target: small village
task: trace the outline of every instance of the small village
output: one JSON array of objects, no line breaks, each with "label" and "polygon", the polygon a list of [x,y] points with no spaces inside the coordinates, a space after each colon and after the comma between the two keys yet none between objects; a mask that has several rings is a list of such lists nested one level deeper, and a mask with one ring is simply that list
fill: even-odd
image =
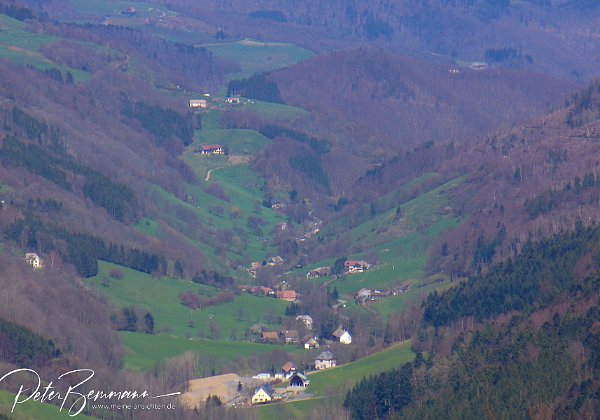
[{"label": "small village", "polygon": [[[330,350],[323,350],[314,358],[314,362],[304,370],[299,369],[295,362],[288,361],[277,370],[272,372],[260,372],[250,377],[243,377],[233,373],[213,376],[189,381],[187,392],[180,397],[181,403],[189,409],[199,408],[210,398],[218,398],[222,404],[231,406],[244,407],[280,402],[296,401],[311,398],[312,394],[310,391],[311,375],[318,372],[338,367],[336,356]],[[340,329],[339,334],[340,342],[350,344],[351,338],[348,332]],[[318,348],[318,341],[311,339],[316,347],[310,348]]]}]

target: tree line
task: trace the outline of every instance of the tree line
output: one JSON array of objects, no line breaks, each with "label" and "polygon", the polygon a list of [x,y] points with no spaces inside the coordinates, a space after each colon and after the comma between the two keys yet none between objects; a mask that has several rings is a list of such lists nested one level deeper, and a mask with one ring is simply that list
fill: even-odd
[{"label": "tree line", "polygon": [[128,98],[124,98],[122,106],[122,111],[123,115],[136,120],[149,132],[154,135],[158,146],[165,146],[166,142],[174,138],[179,138],[184,146],[190,145],[193,140],[193,127],[192,114],[187,114],[183,116],[172,109],[149,104],[139,101],[133,101]]},{"label": "tree line", "polygon": [[442,293],[435,292],[429,296],[424,304],[424,313],[423,320],[426,325],[441,326],[466,317],[473,317],[479,320],[489,319],[500,314],[515,311],[530,311],[556,302],[562,294],[576,287],[583,287],[573,273],[577,261],[588,251],[589,245],[600,238],[600,228],[585,228],[580,225],[576,233],[563,233],[555,238],[543,240],[535,244],[530,242],[525,245],[520,255],[513,259],[492,267],[487,274],[472,277],[458,286]]},{"label": "tree line", "polygon": [[103,260],[135,269],[149,274],[154,273],[166,273],[167,261],[164,256],[150,253],[134,248],[129,248],[113,243],[108,244],[102,239],[87,233],[74,233],[53,225],[44,223],[26,211],[25,217],[15,223],[7,229],[5,233],[7,237],[22,245],[25,249],[36,249],[43,247],[45,251],[55,250],[67,261],[73,264],[81,277],[91,277],[98,274],[98,260]]},{"label": "tree line", "polygon": [[230,96],[237,95],[252,99],[276,103],[284,103],[280,93],[279,88],[276,83],[268,79],[268,73],[258,73],[244,79],[231,80],[228,84],[227,95]]},{"label": "tree line", "polygon": [[0,349],[2,349],[2,361],[15,364],[22,368],[40,367],[48,364],[53,359],[61,356],[60,350],[56,348],[52,340],[48,340],[25,328],[4,320],[0,318]]}]

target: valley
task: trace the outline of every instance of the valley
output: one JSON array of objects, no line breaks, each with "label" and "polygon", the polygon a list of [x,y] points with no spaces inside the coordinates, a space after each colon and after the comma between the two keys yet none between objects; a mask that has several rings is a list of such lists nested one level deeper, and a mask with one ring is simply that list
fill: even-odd
[{"label": "valley", "polygon": [[[322,418],[325,411],[337,419],[439,417],[455,409],[464,416],[488,415],[592,417],[598,410],[597,339],[600,197],[600,85],[584,55],[595,55],[593,19],[600,9],[575,2],[516,2],[499,5],[401,2],[386,9],[384,2],[340,4],[245,2],[136,1],[0,0],[0,242],[0,376],[14,368],[30,368],[48,376],[79,368],[95,369],[95,388],[144,389],[175,404],[169,418]],[[66,411],[29,400],[13,418],[68,418]],[[129,413],[87,406],[83,413],[90,418],[167,418],[161,410]],[[0,419],[13,417],[7,409],[17,390],[16,379],[0,383]],[[465,29],[446,23],[433,30],[442,17],[460,19]],[[580,45],[572,54],[553,52],[561,47]],[[551,387],[544,368],[561,380]],[[488,36],[467,42],[467,31]],[[528,380],[536,382],[539,392],[527,391]],[[569,29],[573,21],[582,25],[578,34]],[[469,408],[460,399],[478,402]]]}]

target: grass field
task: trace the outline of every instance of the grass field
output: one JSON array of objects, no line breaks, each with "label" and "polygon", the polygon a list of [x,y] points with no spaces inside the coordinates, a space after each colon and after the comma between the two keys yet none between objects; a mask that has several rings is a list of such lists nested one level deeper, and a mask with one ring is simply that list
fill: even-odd
[{"label": "grass field", "polygon": [[142,218],[133,226],[140,232],[149,237],[154,237],[159,238],[159,227],[157,222],[149,218]]},{"label": "grass field", "polygon": [[239,109],[248,112],[252,112],[258,114],[260,117],[278,120],[289,120],[308,116],[308,111],[298,107],[290,105],[254,100],[252,101],[241,105]]},{"label": "grass field", "polygon": [[262,406],[255,408],[260,419],[289,418],[303,418],[308,410],[316,408],[323,404],[326,399],[318,398],[329,395],[339,403],[343,402],[347,390],[365,377],[398,367],[413,360],[414,356],[410,348],[410,340],[390,347],[380,352],[351,363],[331,369],[315,373],[309,375],[310,384],[306,391],[313,394],[317,399]]},{"label": "grass field", "polygon": [[4,15],[0,15],[0,57],[11,61],[18,64],[30,65],[39,70],[48,70],[54,68],[60,69],[64,76],[68,70],[73,75],[73,79],[77,82],[89,79],[90,74],[81,70],[69,68],[55,63],[44,56],[41,52],[42,47],[61,40],[61,38],[27,31],[25,23]]},{"label": "grass field", "polygon": [[312,52],[289,43],[266,43],[247,40],[242,41],[215,43],[200,44],[196,46],[205,48],[217,56],[237,62],[241,67],[241,72],[234,74],[228,76],[235,78],[247,77],[258,72],[265,72],[295,64],[314,56]]},{"label": "grass field", "polygon": [[[395,217],[395,208],[377,216],[351,230],[352,242],[372,249],[366,254],[348,255],[353,258],[366,258],[370,255],[376,255],[379,263],[372,269],[363,273],[345,276],[331,282],[331,287],[336,287],[340,293],[348,298],[361,288],[382,288],[401,283],[409,283],[414,288],[422,283],[423,270],[426,262],[428,249],[442,232],[457,227],[461,219],[452,214],[443,214],[438,211],[448,204],[446,192],[463,182],[463,178],[456,178],[401,205],[403,215],[399,221]],[[400,301],[419,295],[416,290],[411,293],[391,300]],[[320,283],[327,279],[318,279]]]},{"label": "grass field", "polygon": [[236,341],[200,340],[161,335],[150,335],[139,333],[121,332],[121,338],[126,350],[125,359],[125,368],[137,370],[146,370],[150,369],[160,362],[187,352],[197,352],[203,358],[210,358],[216,369],[240,357],[245,357],[253,355],[267,354],[275,350],[297,353],[304,351],[296,346],[284,346]]},{"label": "grass field", "polygon": [[[96,22],[96,17],[105,18],[105,23],[114,25],[131,26],[146,25],[146,18],[159,18],[163,16],[163,13],[168,16],[177,14],[167,8],[147,3],[136,1],[110,0],[70,0],[76,11],[82,15],[77,21],[82,22]],[[134,7],[136,10],[136,15],[130,16],[120,13],[129,7]],[[85,19],[88,14],[89,18]]]},{"label": "grass field", "polygon": [[[244,293],[236,297],[233,301],[199,310],[192,310],[180,303],[179,294],[190,291],[208,297],[216,295],[218,291],[212,287],[196,284],[189,281],[165,278],[155,279],[144,273],[101,261],[99,275],[86,280],[86,284],[90,285],[108,298],[113,305],[119,308],[135,306],[142,312],[151,312],[155,322],[155,332],[164,331],[177,336],[186,337],[211,336],[208,325],[215,324],[220,328],[219,336],[228,340],[235,332],[236,338],[242,338],[245,330],[259,322],[272,326],[265,318],[267,315],[283,316],[287,303],[273,298],[255,296]],[[111,269],[117,269],[123,272],[123,279],[112,279],[109,274]],[[108,286],[103,285],[103,278],[109,278]],[[193,321],[191,327],[188,321]]]},{"label": "grass field", "polygon": [[[4,418],[3,416],[11,420],[62,420],[74,418],[69,416],[68,409],[61,411],[60,412],[59,407],[49,404],[32,401],[28,401],[22,404],[18,404],[15,408],[13,413],[11,413],[12,405],[14,402],[15,395],[3,390],[0,390],[0,418]],[[75,417],[76,419],[90,419],[94,418],[81,414]]]},{"label": "grass field", "polygon": [[197,131],[197,136],[198,141],[191,145],[192,150],[196,148],[201,144],[214,144],[216,143],[229,148],[229,153],[233,155],[254,155],[271,141],[257,131],[244,129],[206,129]]},{"label": "grass field", "polygon": [[[161,193],[158,198],[165,203],[166,207],[175,205],[184,206],[198,215],[201,221],[205,221],[212,227],[220,230],[232,229],[242,233],[242,246],[234,246],[229,248],[231,260],[247,264],[252,261],[261,261],[272,256],[275,251],[264,239],[284,219],[273,210],[262,206],[265,195],[264,190],[265,182],[246,162],[271,140],[252,130],[232,129],[216,129],[220,115],[220,111],[211,110],[204,116],[202,129],[195,132],[198,140],[186,149],[182,158],[194,171],[202,181],[202,185],[185,184],[186,195],[192,198],[192,203],[184,203],[174,197]],[[202,144],[214,144],[215,142],[230,148],[230,156],[202,156],[194,152]],[[226,193],[227,199],[218,198],[204,191],[212,183],[216,183]],[[247,220],[249,216],[261,218],[263,224],[259,230],[248,227]],[[163,216],[173,228],[181,224],[181,220],[166,212]],[[175,228],[189,237],[190,228]],[[213,254],[210,249],[199,247],[205,253]],[[205,181],[209,170],[211,172],[210,181]]]},{"label": "grass field", "polygon": [[[191,197],[192,202],[185,202],[156,186],[152,186],[148,192],[156,204],[160,213],[154,216],[163,221],[186,237],[190,243],[208,257],[215,255],[214,242],[204,236],[195,225],[189,223],[187,219],[179,217],[177,209],[194,214],[202,224],[218,230],[232,229],[236,232],[229,244],[219,243],[219,246],[227,245],[229,260],[246,265],[253,260],[261,260],[273,256],[274,250],[263,238],[283,219],[271,209],[263,207],[261,203],[264,198],[261,190],[264,181],[246,165],[241,165],[218,169],[211,178],[211,182],[217,182],[228,196],[228,201],[215,197],[204,190],[208,184],[201,186],[185,184],[185,194]],[[238,270],[232,271],[222,258],[207,258],[207,262],[211,267],[231,276],[247,278],[247,274]],[[259,217],[264,223],[259,232],[246,226],[248,216]],[[231,184],[238,177],[244,181],[243,185]],[[233,211],[239,212],[237,217],[230,216]],[[225,178],[233,180],[227,182]]]}]

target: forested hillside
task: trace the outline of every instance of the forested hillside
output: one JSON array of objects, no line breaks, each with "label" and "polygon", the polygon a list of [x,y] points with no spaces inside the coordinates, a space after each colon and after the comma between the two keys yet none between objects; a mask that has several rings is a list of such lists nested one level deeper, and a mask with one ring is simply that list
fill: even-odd
[{"label": "forested hillside", "polygon": [[[174,411],[85,408],[85,414],[101,418],[323,418],[441,418],[451,413],[457,418],[598,418],[598,278],[600,270],[600,107],[598,7],[586,1],[288,1],[92,0],[0,0],[0,377],[18,367],[38,370],[45,384],[72,369],[93,369],[97,376],[80,391],[134,389],[168,397]],[[278,373],[288,361],[309,374],[312,383],[298,394],[287,391],[286,381],[276,383],[282,403],[253,408],[252,397],[262,378],[280,382]],[[7,404],[22,378],[2,380],[0,416],[10,416]],[[179,399],[200,378],[224,387]],[[326,367],[315,362],[325,350],[336,355]],[[238,375],[227,386],[219,374]],[[27,402],[34,414],[39,402]]]},{"label": "forested hillside", "polygon": [[424,304],[424,313],[421,330],[416,335],[415,347],[427,353],[427,358],[419,354],[415,362],[363,381],[347,394],[345,406],[351,410],[353,418],[440,418],[450,414],[450,418],[480,417],[523,418],[543,416],[578,416],[591,419],[599,414],[598,398],[599,342],[597,338],[600,313],[598,309],[600,265],[598,243],[600,231],[597,227],[587,229],[579,226],[575,233],[559,235],[552,239],[529,245],[515,260],[494,267],[487,276],[476,277],[444,293],[431,295]]},{"label": "forested hillside", "polygon": [[517,2],[484,0],[452,2],[438,0],[425,2],[411,1],[392,2],[359,0],[350,2],[340,0],[327,2],[326,6],[318,1],[295,2],[289,1],[221,1],[205,2],[201,6],[192,0],[162,1],[155,2],[173,7],[177,11],[191,13],[200,20],[217,24],[227,34],[234,36],[245,33],[253,37],[283,39],[321,50],[329,50],[359,44],[373,44],[401,50],[411,49],[431,52],[468,61],[488,60],[503,66],[530,68],[562,76],[584,80],[595,75],[598,62],[598,47],[594,40],[597,28],[594,22],[600,10],[594,1],[529,1]]}]

